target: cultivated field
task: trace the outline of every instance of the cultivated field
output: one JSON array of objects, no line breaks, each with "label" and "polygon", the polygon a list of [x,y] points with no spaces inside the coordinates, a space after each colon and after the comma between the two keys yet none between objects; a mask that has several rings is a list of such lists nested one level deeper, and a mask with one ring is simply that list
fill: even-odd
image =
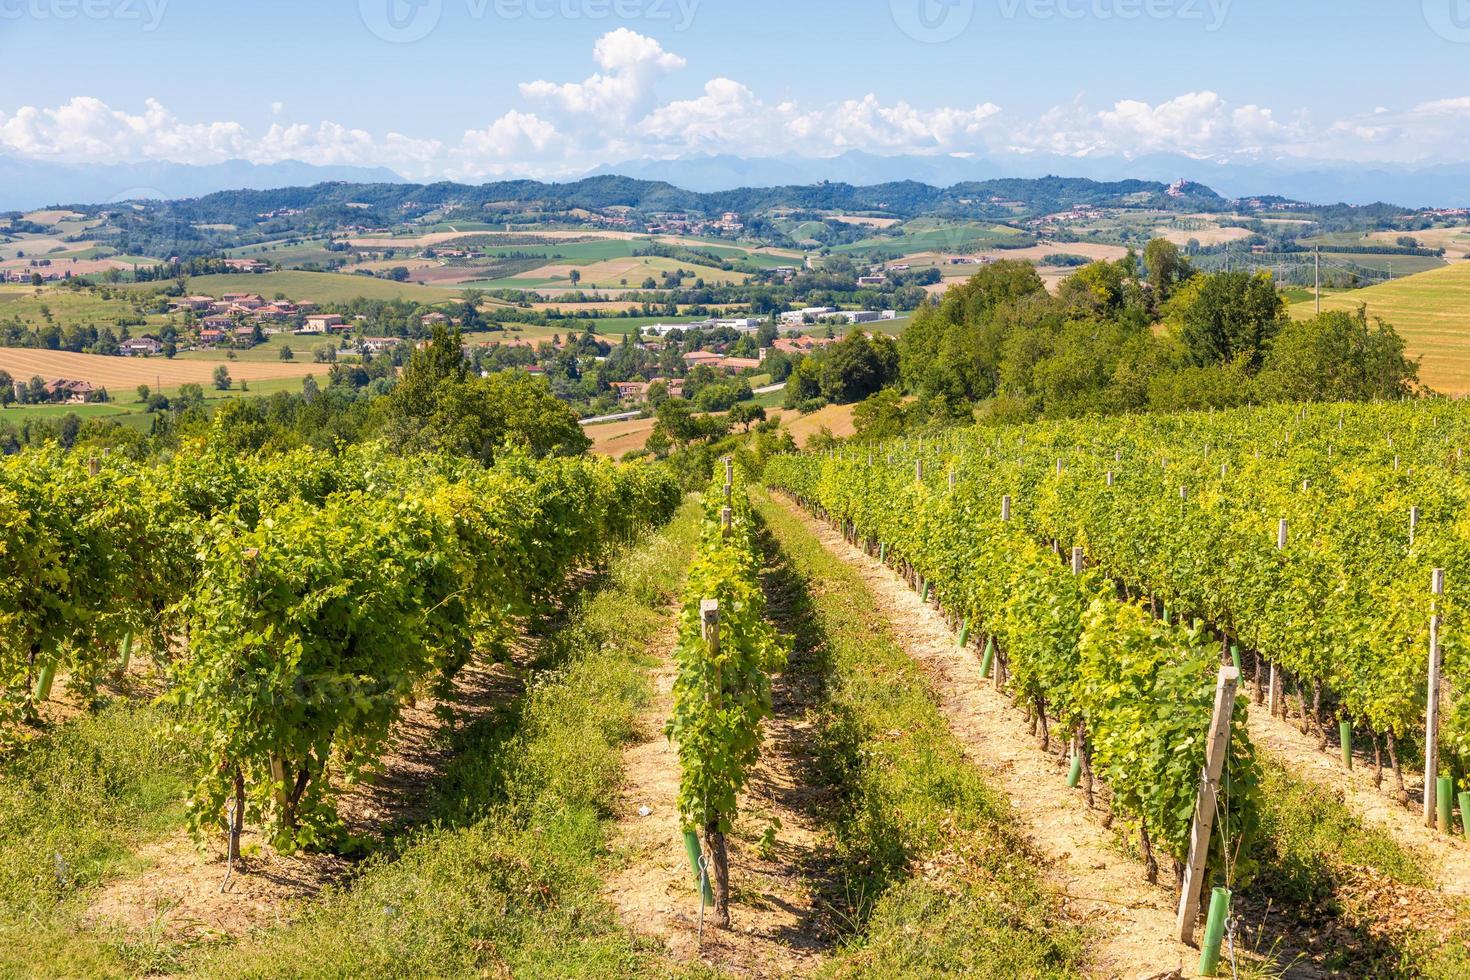
[{"label": "cultivated field", "polygon": [[[771,418],[780,420],[783,426],[788,429],[799,446],[804,446],[808,440],[825,426],[835,437],[844,438],[854,434],[853,405],[830,405],[808,415],[802,415],[794,411],[777,409],[767,412]],[[616,459],[629,452],[643,448],[654,428],[655,419],[643,418],[586,426],[584,432],[593,442],[591,452]]]},{"label": "cultivated field", "polygon": [[[1323,300],[1323,310],[1353,310],[1365,303],[1369,316],[1381,317],[1393,325],[1404,338],[1411,354],[1423,356],[1420,379],[1439,392],[1461,394],[1470,392],[1470,264],[1462,263],[1368,288],[1326,295]],[[1292,304],[1291,313],[1298,318],[1310,317],[1314,311],[1313,300]]]},{"label": "cultivated field", "polygon": [[255,361],[232,361],[228,362],[182,359],[117,357],[24,348],[0,348],[0,368],[17,380],[27,380],[36,375],[48,380],[59,379],[80,380],[107,387],[116,397],[142,384],[167,388],[186,383],[211,385],[213,371],[222,363],[226,363],[231,376],[237,382],[303,377],[309,374],[324,375],[326,366],[307,362]]},{"label": "cultivated field", "polygon": [[[258,274],[246,273],[197,276],[189,278],[189,291],[218,297],[230,292],[252,292],[270,300],[279,294],[292,301],[311,301],[319,303],[345,303],[359,298],[381,300],[399,299],[431,304],[454,301],[456,294],[451,290],[349,274],[294,271],[283,271]],[[157,284],[148,282],[132,288],[149,289],[156,288]]]}]

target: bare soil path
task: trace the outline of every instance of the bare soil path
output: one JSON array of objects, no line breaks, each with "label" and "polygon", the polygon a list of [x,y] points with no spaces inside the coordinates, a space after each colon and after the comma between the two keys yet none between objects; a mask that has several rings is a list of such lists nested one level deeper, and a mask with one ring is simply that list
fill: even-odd
[{"label": "bare soil path", "polygon": [[1067,914],[1095,929],[1090,972],[1096,976],[1126,978],[1193,977],[1200,953],[1174,939],[1176,895],[1172,887],[1147,883],[1142,863],[1124,854],[1117,833],[1102,826],[1104,810],[1089,809],[1082,791],[1066,791],[1064,761],[1057,755],[1043,751],[1039,739],[1030,734],[1023,714],[981,674],[981,663],[973,649],[960,649],[941,613],[921,600],[894,572],[845,540],[839,531],[801,510],[786,497],[774,497],[799,517],[828,550],[854,565],[873,594],[876,607],[890,619],[895,638],[930,675],[942,699],[941,708],[969,757],[983,768],[992,784],[1011,800],[1015,820],[1037,848],[1051,860],[1046,876],[1063,897]]},{"label": "bare soil path", "polygon": [[675,632],[671,627],[652,652],[657,661],[651,673],[656,695],[640,720],[638,739],[624,752],[624,786],[618,807],[614,846],[621,864],[608,874],[607,895],[631,930],[661,941],[672,958],[682,963],[700,962],[735,975],[758,978],[808,976],[818,968],[837,935],[826,901],[830,887],[829,839],[814,816],[825,792],[808,771],[809,707],[815,695],[808,678],[793,666],[773,684],[773,716],[766,720],[761,758],[742,797],[735,832],[728,839],[731,880],[731,930],[719,930],[706,923],[701,943],[699,892],[684,846],[677,806],[679,775],[677,752],[662,730],[672,708]]}]

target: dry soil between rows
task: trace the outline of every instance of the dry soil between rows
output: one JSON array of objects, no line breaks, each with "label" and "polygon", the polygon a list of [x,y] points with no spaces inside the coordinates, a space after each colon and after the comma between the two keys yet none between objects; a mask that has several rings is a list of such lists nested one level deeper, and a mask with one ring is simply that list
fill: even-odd
[{"label": "dry soil between rows", "polygon": [[[804,747],[809,741],[805,692],[783,675],[775,680],[773,693],[774,715],[765,722],[762,756],[741,799],[735,834],[729,836],[732,928],[719,931],[706,921],[700,942],[700,899],[684,846],[677,806],[679,766],[676,748],[662,733],[672,708],[674,634],[672,629],[659,639],[652,676],[656,696],[640,719],[638,739],[624,752],[624,777],[613,844],[621,863],[609,873],[605,893],[632,931],[661,941],[671,957],[684,964],[698,960],[723,971],[749,977],[807,976],[819,967],[834,935],[822,896],[829,841],[812,816],[820,790],[811,788],[805,776]],[[768,847],[758,841],[768,827],[777,827]]]},{"label": "dry soil between rows", "polygon": [[800,510],[787,499],[777,498],[802,519],[828,550],[854,565],[874,597],[875,607],[889,619],[896,641],[928,672],[948,722],[970,758],[985,771],[992,785],[1010,798],[1014,820],[1050,863],[1046,877],[1062,896],[1069,915],[1094,929],[1091,970],[1094,975],[1127,978],[1193,975],[1200,953],[1175,939],[1175,895],[1173,889],[1147,883],[1142,864],[1120,853],[1115,835],[1101,826],[1102,810],[1089,810],[1081,791],[1065,790],[1065,772],[1058,756],[1046,753],[1029,733],[1022,713],[981,676],[980,660],[971,649],[961,650],[940,613],[920,600],[892,571],[845,541],[839,531]]}]

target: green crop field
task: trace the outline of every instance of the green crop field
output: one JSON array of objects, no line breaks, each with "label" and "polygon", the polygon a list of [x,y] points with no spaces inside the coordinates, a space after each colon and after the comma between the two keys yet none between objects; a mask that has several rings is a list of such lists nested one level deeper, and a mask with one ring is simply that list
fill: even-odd
[{"label": "green crop field", "polygon": [[890,254],[908,254],[927,251],[946,251],[958,249],[979,242],[1001,242],[1022,234],[1019,230],[1004,226],[972,224],[951,224],[928,219],[918,219],[903,226],[904,234],[900,236],[878,236],[833,249],[834,253],[857,256],[880,252]]},{"label": "green crop field", "polygon": [[[1392,324],[1404,338],[1411,354],[1422,356],[1421,380],[1437,390],[1448,393],[1470,393],[1470,263],[1458,264],[1372,287],[1323,295],[1323,310],[1353,310],[1365,303],[1370,317],[1380,317]],[[1303,319],[1312,315],[1315,303],[1310,299],[1291,305],[1292,315]]]},{"label": "green crop field", "polygon": [[[293,301],[310,301],[318,303],[344,303],[359,298],[382,300],[407,300],[427,304],[450,302],[456,298],[456,289],[439,288],[410,283],[402,283],[350,274],[284,271],[259,274],[244,273],[197,276],[190,278],[188,287],[191,292],[215,296],[233,292],[251,292],[270,299],[280,294]],[[146,284],[135,288],[152,288],[157,284]]]}]

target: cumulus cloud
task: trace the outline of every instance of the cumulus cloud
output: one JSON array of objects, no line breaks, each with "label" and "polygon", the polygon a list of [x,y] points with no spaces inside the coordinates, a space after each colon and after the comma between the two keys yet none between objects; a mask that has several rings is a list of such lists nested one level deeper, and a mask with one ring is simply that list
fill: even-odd
[{"label": "cumulus cloud", "polygon": [[594,45],[594,61],[603,70],[579,82],[558,83],[542,80],[523,83],[518,87],[522,96],[569,117],[593,116],[599,119],[626,120],[644,114],[654,103],[654,83],[660,76],[686,67],[683,57],[665,51],[658,41],[625,28],[620,28],[603,36]]},{"label": "cumulus cloud", "polygon": [[[1198,158],[1283,157],[1410,162],[1470,155],[1470,96],[1442,98],[1397,111],[1382,106],[1317,125],[1307,115],[1254,104],[1234,105],[1216,91],[1190,92],[1156,103],[1126,98],[1101,109],[1079,99],[1025,117],[990,102],[932,107],[882,99],[876,92],[823,104],[766,100],[751,84],[729,77],[713,77],[684,97],[664,98],[659,86],[678,83],[687,61],[654,39],[622,27],[600,37],[591,52],[594,71],[579,81],[534,80],[518,86],[524,104],[454,138],[371,131],[326,120],[310,124],[274,121],[263,132],[231,120],[185,121],[151,98],[138,113],[116,108],[95,97],[80,96],[55,107],[26,106],[0,115],[0,154],[78,163],[168,161],[203,165],[237,158],[259,163],[298,160],[309,163],[391,167],[407,177],[470,179],[511,174],[556,177],[633,157],[669,158],[694,153],[768,154],[773,149],[821,158],[856,149],[881,154],[981,155],[993,150],[1084,157],[1180,153]],[[286,106],[274,101],[270,115],[282,116]]]}]

